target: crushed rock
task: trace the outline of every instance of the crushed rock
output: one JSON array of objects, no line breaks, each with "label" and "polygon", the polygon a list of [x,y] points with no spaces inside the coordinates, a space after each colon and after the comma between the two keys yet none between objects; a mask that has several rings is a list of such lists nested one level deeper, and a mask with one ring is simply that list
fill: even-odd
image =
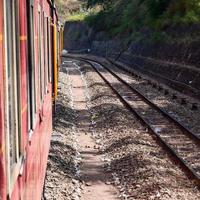
[{"label": "crushed rock", "polygon": [[[184,173],[177,164],[173,162],[170,156],[157,144],[155,140],[135,117],[127,110],[116,96],[104,82],[89,65],[79,61],[80,69],[86,78],[87,86],[88,90],[86,95],[88,99],[87,104],[91,117],[91,125],[90,129],[96,142],[94,148],[98,148],[105,164],[105,170],[111,175],[111,181],[107,182],[108,185],[114,185],[119,191],[121,200],[181,200],[195,200],[200,199],[200,193],[195,184],[192,180],[188,179]],[[79,200],[81,196],[82,187],[84,183],[79,180],[78,172],[80,163],[79,156],[79,148],[77,143],[76,128],[76,114],[73,109],[73,101],[70,96],[70,81],[67,77],[66,71],[62,69],[59,75],[59,84],[60,88],[57,106],[57,113],[54,122],[54,130],[51,145],[47,170],[47,176],[45,184],[45,198],[58,200],[62,199],[71,200]]]}]

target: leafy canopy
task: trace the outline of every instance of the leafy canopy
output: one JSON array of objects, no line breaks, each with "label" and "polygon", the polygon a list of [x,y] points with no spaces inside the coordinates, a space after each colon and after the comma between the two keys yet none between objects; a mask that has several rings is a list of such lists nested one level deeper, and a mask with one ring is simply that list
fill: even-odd
[{"label": "leafy canopy", "polygon": [[139,29],[143,27],[149,27],[158,29],[162,29],[164,27],[176,24],[187,24],[200,23],[200,0],[145,0],[81,0],[84,1],[88,8],[93,8],[96,6],[102,6],[100,12],[94,15],[87,17],[88,22],[95,26],[99,29],[107,30],[115,33],[120,32],[125,32]]}]

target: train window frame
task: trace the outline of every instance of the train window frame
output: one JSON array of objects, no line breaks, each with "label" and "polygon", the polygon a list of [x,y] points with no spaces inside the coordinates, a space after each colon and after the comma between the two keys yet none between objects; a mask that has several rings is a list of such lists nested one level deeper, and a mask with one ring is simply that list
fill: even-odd
[{"label": "train window frame", "polygon": [[[50,77],[49,72],[50,74],[49,70],[50,66],[49,67],[50,63],[50,59],[49,48],[50,50],[49,41],[49,34],[48,23],[49,19],[47,14],[45,17],[45,34],[46,38],[45,36],[46,46],[46,82],[47,88],[50,81],[49,80],[49,75]],[[47,89],[48,91],[48,88]]]},{"label": "train window frame", "polygon": [[36,101],[37,103],[36,81],[36,77],[35,50],[35,28],[34,23],[35,25],[34,14],[34,8],[35,10],[34,1],[32,0],[28,0],[27,3],[27,53],[27,84],[28,82],[27,87],[28,107],[28,126],[29,140],[31,136],[33,131],[34,131],[36,125],[37,105]]},{"label": "train window frame", "polygon": [[48,35],[48,51],[49,49],[48,54],[48,58],[49,62],[47,63],[49,63],[48,70],[48,82],[51,83],[52,83],[52,58],[53,54],[52,49],[52,39],[51,34],[52,36],[51,30],[52,32],[51,23],[51,19],[52,18],[48,17],[48,21],[47,23],[48,31],[47,29]]},{"label": "train window frame", "polygon": [[41,105],[43,101],[43,70],[42,53],[42,16],[41,7],[42,6],[38,5],[37,23],[37,28],[38,28],[37,32],[38,38],[37,36],[38,40],[38,44],[37,42],[38,48],[38,77],[39,79],[38,84],[39,82],[38,88],[39,88],[38,92],[40,103],[39,107],[41,107]]},{"label": "train window frame", "polygon": [[60,34],[59,25],[57,25],[58,29],[57,27],[57,62],[59,66],[59,62],[60,50]]},{"label": "train window frame", "polygon": [[[7,164],[7,168],[6,168],[8,176],[7,175],[7,180],[8,194],[10,195],[16,181],[19,174],[21,165],[23,160],[21,142],[22,138],[21,131],[21,88],[20,79],[21,81],[20,70],[20,39],[19,41],[20,32],[19,25],[20,27],[19,18],[19,5],[18,0],[7,0],[4,5],[4,9],[5,27],[4,31],[5,35],[5,44],[4,42],[5,48],[5,68],[6,82],[5,86],[6,102],[7,102],[6,107],[6,121],[5,125],[7,133],[6,136],[6,142]],[[14,141],[14,146],[12,143],[12,138]],[[13,151],[14,155],[11,154],[11,150]],[[12,163],[11,162],[12,159],[14,159]]]},{"label": "train window frame", "polygon": [[47,56],[48,52],[48,48],[47,44],[48,46],[47,42],[48,44],[47,37],[47,27],[46,25],[47,15],[44,11],[43,13],[43,48],[44,46],[43,50],[44,64],[44,92],[45,96],[47,94],[48,80],[48,55]]},{"label": "train window frame", "polygon": [[45,93],[45,64],[44,49],[44,11],[41,11],[41,61],[42,65],[41,67],[42,75],[41,73],[42,77],[41,75],[42,79],[42,91],[41,96],[42,94],[41,100],[43,104]]}]

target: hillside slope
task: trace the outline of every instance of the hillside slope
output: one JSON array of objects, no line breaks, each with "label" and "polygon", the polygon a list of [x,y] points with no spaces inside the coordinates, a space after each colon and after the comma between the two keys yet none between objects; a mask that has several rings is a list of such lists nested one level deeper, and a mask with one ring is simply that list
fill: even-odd
[{"label": "hillside slope", "polygon": [[[114,60],[125,63],[130,67],[154,77],[185,93],[195,94],[196,98],[200,96],[200,43],[200,7],[199,0],[182,0],[178,1],[164,0],[105,0],[90,0],[91,3],[101,2],[102,8],[99,13],[92,14],[86,17],[84,22],[66,22],[65,29],[65,49],[70,50],[78,50],[87,48],[91,48],[91,53],[97,55],[108,57]],[[146,4],[149,2],[158,2],[157,8],[154,4]],[[167,4],[162,4],[162,2],[170,2]]]},{"label": "hillside slope", "polygon": [[83,2],[80,0],[55,0],[56,5],[58,12],[59,17],[62,22],[66,21],[69,16],[74,13],[81,12],[79,11],[83,8],[82,7]]}]

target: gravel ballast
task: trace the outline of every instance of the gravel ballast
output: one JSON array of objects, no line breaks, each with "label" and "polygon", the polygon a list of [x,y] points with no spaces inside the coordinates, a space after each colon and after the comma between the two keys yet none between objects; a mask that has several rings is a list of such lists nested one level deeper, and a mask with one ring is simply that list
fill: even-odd
[{"label": "gravel ballast", "polygon": [[[96,144],[93,148],[97,149],[104,163],[104,169],[111,178],[105,183],[108,185],[113,185],[118,191],[120,199],[129,199],[134,200],[140,199],[144,200],[159,199],[163,200],[172,199],[177,199],[193,200],[200,199],[200,193],[194,182],[189,179],[175,162],[171,158],[169,154],[161,147],[157,143],[155,139],[130,112],[123,105],[112,91],[89,65],[78,61],[75,63],[79,66],[87,85],[87,94],[89,97],[87,101],[87,105],[91,123],[89,130]],[[84,191],[84,181],[77,175],[81,166],[81,162],[77,164],[77,160],[81,157],[80,149],[77,138],[80,131],[77,126],[82,118],[77,116],[77,112],[73,109],[70,79],[64,67],[60,69],[59,82],[60,90],[57,105],[56,117],[54,120],[54,129],[49,157],[45,187],[45,199],[80,199]],[[74,196],[75,191],[81,191]]]}]

